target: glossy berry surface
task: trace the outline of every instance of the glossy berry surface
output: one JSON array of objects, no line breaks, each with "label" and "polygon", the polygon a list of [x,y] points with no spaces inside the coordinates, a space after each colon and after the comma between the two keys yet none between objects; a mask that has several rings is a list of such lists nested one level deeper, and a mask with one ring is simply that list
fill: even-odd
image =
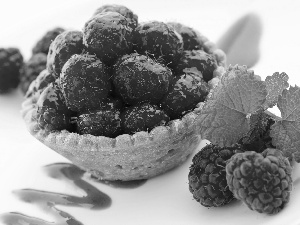
[{"label": "glossy berry surface", "polygon": [[94,109],[98,107],[102,101],[106,99],[111,89],[110,75],[107,66],[102,63],[95,55],[90,55],[86,54],[80,55],[75,54],[67,61],[62,69],[60,77],[60,85],[68,107],[73,111],[82,112],[92,109]]},{"label": "glossy berry surface", "polygon": [[169,116],[162,110],[157,106],[146,103],[145,103],[144,104],[132,106],[124,110],[121,115],[121,126],[125,133],[132,134],[136,132],[143,131],[149,131],[153,129],[155,127],[161,125],[165,125],[169,120]]},{"label": "glossy berry surface", "polygon": [[172,74],[171,70],[164,66],[156,62],[147,56],[134,53],[130,55],[126,55],[120,59],[118,61],[114,68],[113,81],[115,92],[122,98],[124,102],[130,105],[133,105],[138,103],[147,102],[154,104],[158,103],[161,99],[167,92],[169,88],[170,83],[172,79]]},{"label": "glossy berry surface", "polygon": [[119,57],[125,54],[128,54],[132,52],[132,46],[133,30],[130,26],[129,21],[125,17],[120,14],[116,12],[104,12],[94,16],[90,20],[85,23],[83,30],[83,40],[84,44],[89,52],[96,54],[99,59],[105,63],[110,65]]},{"label": "glossy berry surface", "polygon": [[49,49],[49,52],[47,56],[47,69],[56,76],[57,79],[60,76],[61,70],[64,65],[69,58],[73,55],[82,53],[83,49],[83,35],[81,31],[72,30],[68,30],[63,32],[56,37],[52,43]]},{"label": "glossy berry surface", "polygon": [[209,54],[202,50],[187,50],[185,51],[184,51],[182,56],[179,62],[174,70],[175,71],[175,75],[179,75],[183,73],[184,72],[190,72],[195,74],[196,75],[201,77],[207,82],[213,78],[213,73],[217,66],[217,64],[216,60],[213,55]]},{"label": "glossy berry surface", "polygon": [[182,53],[183,49],[183,44],[182,37],[175,31],[173,27],[166,24],[166,23],[155,21],[146,22],[140,23],[136,29],[134,41],[134,48],[138,53],[150,56],[151,57],[160,62],[162,62],[166,65],[171,67],[175,66],[179,59]]},{"label": "glossy berry surface", "polygon": [[194,109],[197,104],[204,101],[210,90],[208,84],[199,77],[192,74],[184,74],[176,78],[173,82],[169,91],[160,102],[159,104],[164,111],[169,115],[171,119],[177,119],[181,117],[186,113]]},{"label": "glossy berry surface", "polygon": [[77,126],[77,132],[80,134],[90,134],[96,136],[104,136],[113,138],[114,137],[118,136],[121,132],[121,126],[120,113],[118,110],[114,109],[108,109],[104,110],[94,110],[84,113],[79,116],[78,117],[76,122]]}]

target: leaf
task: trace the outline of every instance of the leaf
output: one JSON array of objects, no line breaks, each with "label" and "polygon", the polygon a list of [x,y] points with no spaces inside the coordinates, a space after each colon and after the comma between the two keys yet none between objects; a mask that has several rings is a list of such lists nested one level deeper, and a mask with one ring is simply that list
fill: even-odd
[{"label": "leaf", "polygon": [[247,70],[247,67],[242,67],[237,66],[233,67],[229,67],[225,74],[222,77],[218,85],[213,89],[212,93],[201,109],[197,118],[197,121],[199,125],[199,131],[203,139],[207,139],[213,143],[221,146],[228,146],[235,143],[245,134],[250,131],[250,116],[261,111],[267,95],[266,87],[264,81],[258,80],[252,72]]},{"label": "leaf", "polygon": [[266,104],[265,105],[265,109],[272,107],[277,104],[278,98],[282,93],[283,90],[288,88],[289,86],[288,80],[289,78],[287,74],[283,72],[279,74],[280,73],[276,72],[271,76],[267,76],[265,80],[268,93],[267,98]]},{"label": "leaf", "polygon": [[250,121],[250,129],[248,133],[243,137],[239,140],[239,143],[243,145],[244,148],[248,151],[252,151],[261,152],[265,150],[267,148],[274,148],[276,147],[272,145],[272,140],[270,136],[270,128],[276,121],[277,117],[268,111],[263,111],[265,112],[258,113],[251,116]]},{"label": "leaf", "polygon": [[283,95],[279,96],[277,105],[280,111],[282,119],[277,122],[271,126],[271,130],[270,135],[272,138],[272,142],[275,146],[283,151],[286,157],[292,158],[295,157],[296,162],[300,162],[300,89],[298,86],[292,87],[292,86],[288,89],[283,90],[282,94]]},{"label": "leaf", "polygon": [[249,13],[237,20],[224,34],[220,39],[217,44],[218,48],[222,49],[226,53],[228,65],[232,64],[233,65],[238,64],[242,65],[246,65],[250,67],[254,66],[258,61],[260,56],[259,46],[262,33],[262,25],[260,17],[257,14]]}]

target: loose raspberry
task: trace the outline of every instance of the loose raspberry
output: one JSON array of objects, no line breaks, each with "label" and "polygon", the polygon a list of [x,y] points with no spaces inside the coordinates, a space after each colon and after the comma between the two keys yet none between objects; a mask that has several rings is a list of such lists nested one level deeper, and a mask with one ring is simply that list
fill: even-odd
[{"label": "loose raspberry", "polygon": [[229,190],[226,179],[226,170],[225,172],[226,161],[230,159],[235,153],[243,151],[240,145],[236,145],[229,147],[220,147],[216,145],[210,144],[199,151],[193,158],[188,177],[189,183],[189,190],[193,195],[194,199],[202,205],[206,207],[216,207],[224,205],[228,203],[234,199],[233,193]]},{"label": "loose raspberry", "polygon": [[23,66],[23,57],[18,48],[0,48],[0,93],[3,92],[7,92],[12,89],[15,89],[19,85],[22,66]]},{"label": "loose raspberry", "polygon": [[249,151],[242,153],[238,153],[229,160],[226,166],[226,177],[229,188],[237,199],[241,200],[252,210],[254,210],[260,213],[275,214],[281,211],[289,201],[290,197],[290,192],[292,189],[291,166],[287,158],[285,158],[279,150],[268,148],[264,152],[260,153]]}]

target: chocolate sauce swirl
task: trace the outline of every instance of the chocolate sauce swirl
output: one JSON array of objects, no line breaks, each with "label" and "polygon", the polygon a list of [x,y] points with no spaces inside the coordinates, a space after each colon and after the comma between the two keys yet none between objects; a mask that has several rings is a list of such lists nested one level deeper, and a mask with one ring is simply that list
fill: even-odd
[{"label": "chocolate sauce swirl", "polygon": [[[63,180],[69,182],[71,182],[76,186],[84,191],[87,195],[80,197],[71,195],[32,189],[25,189],[15,190],[13,193],[19,197],[23,201],[36,204],[41,208],[45,210],[53,216],[55,222],[51,222],[17,212],[13,212],[2,214],[0,218],[6,225],[60,225],[84,225],[73,216],[56,208],[57,205],[72,206],[87,208],[94,210],[102,210],[110,207],[112,203],[112,199],[106,194],[98,189],[88,182],[83,179],[83,177],[86,172],[77,167],[72,164],[66,163],[55,163],[57,164],[52,164],[45,167],[45,171],[47,175],[55,179]],[[117,188],[135,188],[140,186],[146,182],[146,180],[124,182],[120,181],[100,181],[93,179],[95,181]]]}]

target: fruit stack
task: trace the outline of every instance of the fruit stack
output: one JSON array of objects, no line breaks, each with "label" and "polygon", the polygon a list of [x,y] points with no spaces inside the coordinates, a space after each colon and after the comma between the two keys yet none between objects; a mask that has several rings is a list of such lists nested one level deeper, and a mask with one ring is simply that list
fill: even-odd
[{"label": "fruit stack", "polygon": [[198,104],[204,101],[223,73],[226,59],[225,54],[200,33],[189,27],[178,23],[167,23],[156,21],[138,22],[138,17],[127,7],[119,5],[104,5],[98,9],[85,24],[82,31],[68,30],[59,34],[51,44],[47,57],[47,67],[31,84],[26,94],[26,99],[23,105],[23,115],[30,132],[39,140],[80,167],[90,172],[101,179],[118,180],[146,179],[162,173],[183,163],[199,144],[200,139],[195,122]]}]

